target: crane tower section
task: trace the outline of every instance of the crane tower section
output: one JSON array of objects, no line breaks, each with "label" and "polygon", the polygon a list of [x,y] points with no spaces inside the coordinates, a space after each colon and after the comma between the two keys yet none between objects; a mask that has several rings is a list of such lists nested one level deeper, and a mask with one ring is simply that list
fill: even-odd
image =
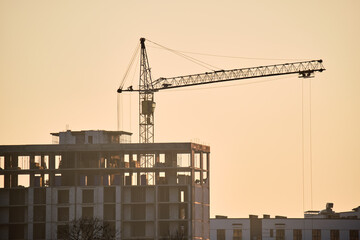
[{"label": "crane tower section", "polygon": [[155,107],[153,87],[151,77],[151,72],[147,56],[145,45],[145,38],[141,38],[140,41],[141,45],[140,66],[139,96],[139,143],[154,143],[154,113]]}]

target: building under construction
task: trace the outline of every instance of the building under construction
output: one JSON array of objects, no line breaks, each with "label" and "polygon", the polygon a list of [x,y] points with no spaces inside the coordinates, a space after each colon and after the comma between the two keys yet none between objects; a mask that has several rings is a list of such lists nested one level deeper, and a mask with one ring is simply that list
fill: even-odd
[{"label": "building under construction", "polygon": [[67,227],[70,221],[81,217],[101,219],[109,225],[118,239],[169,239],[176,235],[182,235],[184,239],[209,239],[210,226],[209,213],[209,167],[210,147],[193,143],[130,143],[131,133],[120,131],[67,131],[51,134],[58,139],[58,144],[42,145],[12,145],[0,146],[0,181],[2,185],[0,191],[0,239],[56,239],[58,231]]}]

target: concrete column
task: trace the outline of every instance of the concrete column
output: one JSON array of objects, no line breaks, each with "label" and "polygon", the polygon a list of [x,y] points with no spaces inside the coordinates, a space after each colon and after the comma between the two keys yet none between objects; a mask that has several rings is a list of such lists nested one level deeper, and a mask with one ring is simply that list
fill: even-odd
[{"label": "concrete column", "polygon": [[[34,168],[35,164],[35,158],[34,154],[32,154],[28,157],[30,157],[30,164],[29,162],[30,168],[31,170],[36,168]],[[34,187],[35,186],[34,177],[34,173],[30,173],[30,180],[29,185],[30,187]]]},{"label": "concrete column", "polygon": [[53,207],[52,198],[52,193],[53,189],[52,187],[48,187],[47,189],[46,187],[46,234],[46,239],[53,239],[52,236],[53,229],[52,222],[52,218],[51,220]]},{"label": "concrete column", "polygon": [[158,199],[159,185],[155,185],[154,189],[154,193],[155,197],[154,195],[155,205],[155,214],[154,229],[154,233],[155,239],[158,239],[159,235],[158,237],[159,225],[159,206]]},{"label": "concrete column", "polygon": [[55,167],[55,154],[51,153],[50,155],[49,153],[49,169],[51,170],[49,174],[49,186],[53,187],[55,184],[55,175],[54,171]]},{"label": "concrete column", "polygon": [[[7,153],[4,157],[4,169],[7,170],[11,168],[11,156],[8,154]],[[4,176],[4,188],[10,188],[11,181],[10,179],[11,175],[8,173],[7,172]]]},{"label": "concrete column", "polygon": [[116,216],[115,229],[115,233],[117,233],[116,238],[116,239],[120,239],[121,237],[121,232],[122,226],[121,222],[122,218],[121,216],[122,216],[121,206],[122,200],[121,202],[122,197],[121,194],[122,194],[121,190],[121,186],[116,186],[116,200],[115,198],[116,206]]},{"label": "concrete column", "polygon": [[52,188],[51,186],[51,217],[51,239],[57,239],[57,188]]},{"label": "concrete column", "polygon": [[328,230],[321,230],[321,239],[330,239],[330,231]]},{"label": "concrete column", "polygon": [[[12,154],[10,158],[10,165],[12,169],[17,169],[18,167],[18,155],[16,154]],[[18,185],[18,174],[16,173],[12,173],[10,179],[10,187],[17,187]]]},{"label": "concrete column", "polygon": [[77,187],[75,189],[75,218],[78,219],[82,216],[82,189]]},{"label": "concrete column", "polygon": [[27,191],[28,195],[27,197],[28,199],[28,206],[27,204],[28,214],[27,218],[28,224],[28,229],[27,233],[28,235],[28,239],[33,239],[33,229],[34,213],[33,209],[34,199],[34,188],[30,187],[26,189],[29,191]]},{"label": "concrete column", "polygon": [[[194,200],[195,202],[194,195],[194,182],[192,179],[192,182],[188,185],[187,189],[188,191],[188,196],[187,200],[189,201],[188,206],[188,217],[192,220],[188,221],[188,235],[193,232],[194,226],[194,221],[195,217],[194,210],[193,208],[195,207]],[[193,237],[193,234],[190,234],[190,239],[194,238]],[[192,176],[193,174],[194,170],[193,172],[192,170]]]},{"label": "concrete column", "polygon": [[340,230],[339,233],[339,239],[345,240],[349,240],[350,239],[349,234],[349,230]]},{"label": "concrete column", "polygon": [[94,202],[96,206],[94,209],[94,217],[99,217],[97,218],[103,219],[104,204],[103,194],[104,196],[104,187],[100,186],[94,189],[95,194],[94,198]]},{"label": "concrete column", "polygon": [[207,183],[209,187],[210,185],[210,153],[207,153],[207,172],[208,170],[207,175]]},{"label": "concrete column", "polygon": [[140,172],[137,172],[133,174],[137,174],[137,184],[138,186],[141,185],[141,178],[140,180],[141,177]]},{"label": "concrete column", "polygon": [[71,187],[69,190],[69,205],[70,203],[69,210],[69,221],[71,221],[75,219],[76,217],[76,187]]},{"label": "concrete column", "polygon": [[[45,168],[44,154],[43,156],[41,153],[40,159],[41,157],[40,163],[41,161],[41,166],[42,166],[44,170]],[[44,187],[45,185],[45,181],[44,177],[45,175],[43,172],[41,175],[41,186]]]}]

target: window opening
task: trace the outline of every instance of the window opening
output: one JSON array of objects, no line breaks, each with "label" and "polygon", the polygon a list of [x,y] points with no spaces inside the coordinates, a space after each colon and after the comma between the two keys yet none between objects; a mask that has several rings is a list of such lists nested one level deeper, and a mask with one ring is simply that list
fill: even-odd
[{"label": "window opening", "polygon": [[82,217],[85,218],[93,218],[93,207],[82,207]]},{"label": "window opening", "polygon": [[134,220],[144,220],[146,217],[146,205],[144,205],[140,204],[142,205],[131,206],[131,219]]},{"label": "window opening", "polygon": [[104,202],[109,203],[114,203],[116,200],[116,191],[115,187],[108,187],[104,188]]},{"label": "window opening", "polygon": [[146,200],[146,192],[144,188],[131,188],[131,201],[134,202],[145,202]]},{"label": "window opening", "polygon": [[58,210],[58,221],[69,221],[69,208],[67,207],[59,207]]},{"label": "window opening", "polygon": [[208,163],[207,165],[208,161],[208,157],[207,153],[203,153],[203,160],[202,158],[203,168],[204,170],[208,170],[208,165],[207,167]]},{"label": "window opening", "polygon": [[0,188],[4,188],[4,175],[0,175]]},{"label": "window opening", "polygon": [[18,184],[19,186],[28,187],[30,186],[30,175],[28,174],[19,174],[18,177]]},{"label": "window opening", "polygon": [[62,155],[55,155],[55,169],[59,169],[60,168],[61,156]]},{"label": "window opening", "polygon": [[58,190],[58,203],[61,204],[65,203],[69,203],[69,190]]},{"label": "window opening", "polygon": [[319,229],[313,229],[312,232],[312,240],[321,240],[321,230]]},{"label": "window opening", "polygon": [[158,190],[158,201],[161,202],[168,202],[169,200],[169,188],[167,187],[159,187]]},{"label": "window opening", "polygon": [[225,234],[225,229],[217,229],[217,240],[225,240],[226,239]]},{"label": "window opening", "polygon": [[194,182],[197,184],[201,184],[200,173],[200,171],[195,171]]},{"label": "window opening", "polygon": [[207,183],[208,181],[208,172],[203,172],[203,183]]},{"label": "window opening", "polygon": [[45,222],[46,218],[46,206],[34,206],[34,222]]},{"label": "window opening", "polygon": [[106,220],[115,220],[115,204],[104,204],[104,214],[103,219]]},{"label": "window opening", "polygon": [[43,158],[43,167],[44,169],[48,169],[49,167],[49,155],[44,155]]},{"label": "window opening", "polygon": [[167,182],[166,177],[166,173],[164,172],[159,172],[157,182],[157,184],[166,184]]},{"label": "window opening", "polygon": [[131,185],[131,180],[130,173],[129,172],[125,172],[124,175],[124,185],[129,186]]},{"label": "window opening", "polygon": [[82,203],[93,203],[94,201],[94,190],[92,189],[83,189],[82,192]]},{"label": "window opening", "polygon": [[131,174],[132,176],[131,175],[132,180],[131,181],[133,182],[131,182],[133,186],[136,186],[137,184],[137,179],[138,175],[136,172]]},{"label": "window opening", "polygon": [[177,183],[180,184],[190,184],[192,182],[191,179],[191,172],[177,172]]},{"label": "window opening", "polygon": [[30,156],[18,156],[18,159],[17,166],[11,166],[15,169],[30,169]]},{"label": "window opening", "polygon": [[30,168],[33,169],[43,169],[41,162],[42,162],[41,159],[42,161],[42,156],[36,155],[38,156],[34,156],[34,165]]},{"label": "window opening", "polygon": [[191,157],[190,153],[178,153],[177,156],[177,166],[180,167],[190,167],[191,165]]},{"label": "window opening", "polygon": [[351,230],[349,231],[350,239],[351,240],[359,240],[359,230]]},{"label": "window opening", "polygon": [[242,229],[233,229],[233,240],[242,240]]},{"label": "window opening", "polygon": [[164,164],[165,162],[165,154],[159,154],[159,162]]},{"label": "window opening", "polygon": [[0,169],[4,169],[5,167],[5,157],[4,156],[0,156]]},{"label": "window opening", "polygon": [[339,230],[330,230],[330,240],[339,240],[340,239],[339,234]]},{"label": "window opening", "polygon": [[179,201],[182,202],[187,202],[188,198],[187,200],[187,189],[186,187],[182,187],[180,188],[179,189]]},{"label": "window opening", "polygon": [[283,229],[276,229],[276,240],[284,240],[285,238],[285,230]]},{"label": "window opening", "polygon": [[199,168],[200,168],[200,153],[195,153],[194,156],[194,167]]},{"label": "window opening", "polygon": [[293,240],[302,240],[302,230],[300,229],[294,229],[293,232]]}]

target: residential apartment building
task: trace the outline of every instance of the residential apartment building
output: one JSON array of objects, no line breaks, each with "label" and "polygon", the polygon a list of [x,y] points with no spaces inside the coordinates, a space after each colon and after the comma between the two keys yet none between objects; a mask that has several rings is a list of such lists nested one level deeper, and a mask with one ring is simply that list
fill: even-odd
[{"label": "residential apartment building", "polygon": [[101,219],[108,224],[115,233],[117,239],[165,239],[180,233],[186,239],[209,239],[210,226],[209,215],[209,189],[210,147],[193,143],[162,143],[136,144],[130,143],[130,133],[118,131],[67,131],[53,134],[59,144],[41,145],[0,145],[0,181],[2,185],[0,191],[0,239],[56,239],[58,230],[66,228],[69,221],[83,217]]}]

